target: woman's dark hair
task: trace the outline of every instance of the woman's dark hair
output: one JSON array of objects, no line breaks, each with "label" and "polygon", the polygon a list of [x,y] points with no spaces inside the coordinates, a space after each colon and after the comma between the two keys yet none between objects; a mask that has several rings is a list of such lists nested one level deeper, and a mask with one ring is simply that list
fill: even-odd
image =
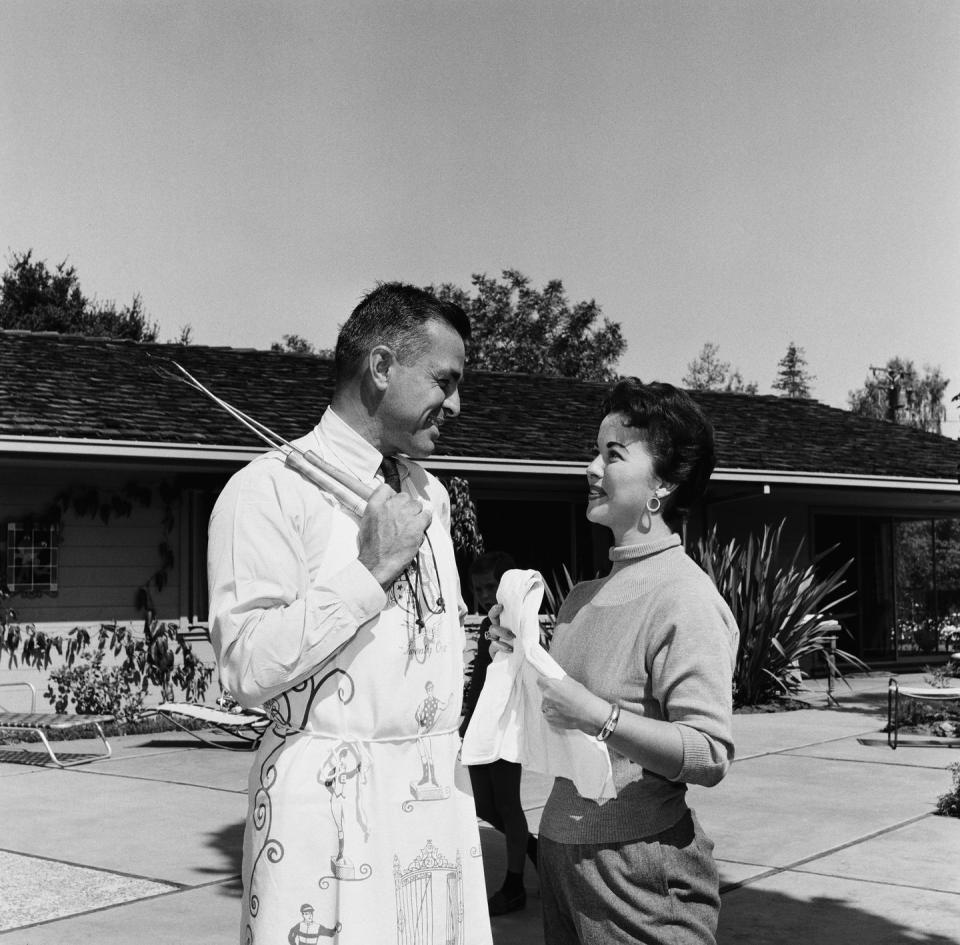
[{"label": "woman's dark hair", "polygon": [[663,501],[663,518],[675,531],[691,507],[704,493],[715,464],[714,429],[699,407],[687,392],[663,382],[642,383],[637,377],[628,377],[616,382],[602,402],[602,417],[611,413],[625,415],[629,426],[641,431],[653,457],[655,473],[664,481],[677,486]]}]

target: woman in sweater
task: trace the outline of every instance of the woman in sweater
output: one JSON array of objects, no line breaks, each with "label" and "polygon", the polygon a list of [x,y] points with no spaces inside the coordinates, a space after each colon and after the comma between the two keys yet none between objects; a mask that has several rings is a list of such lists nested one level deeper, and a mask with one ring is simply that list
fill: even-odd
[{"label": "woman in sweater", "polygon": [[[568,595],[559,614],[550,652],[568,674],[560,680],[540,679],[545,717],[558,728],[579,729],[608,743],[618,797],[601,805],[579,794],[570,780],[557,777],[540,822],[539,860],[546,940],[553,945],[596,945],[614,943],[713,945],[719,911],[719,882],[711,847],[685,800],[687,783],[711,786],[723,779],[732,758],[731,717],[732,674],[739,634],[733,616],[707,576],[685,555],[677,529],[685,511],[703,494],[714,464],[713,429],[688,394],[665,383],[643,383],[632,377],[616,384],[604,402],[595,458],[588,468],[588,519],[613,532],[612,569],[607,578],[580,583]],[[510,648],[511,632],[498,624],[500,608],[491,610],[493,649]]]}]

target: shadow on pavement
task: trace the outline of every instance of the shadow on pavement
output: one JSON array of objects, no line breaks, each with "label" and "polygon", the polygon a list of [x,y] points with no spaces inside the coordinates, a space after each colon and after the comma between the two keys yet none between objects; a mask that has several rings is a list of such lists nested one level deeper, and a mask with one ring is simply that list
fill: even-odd
[{"label": "shadow on pavement", "polygon": [[775,892],[745,886],[723,895],[717,945],[861,945],[892,945],[909,942],[913,945],[957,945],[957,938],[934,932],[923,932],[915,925],[904,925],[862,909],[841,898],[814,897],[800,900]]},{"label": "shadow on pavement", "polygon": [[242,884],[241,877],[244,822],[238,822],[207,833],[207,846],[221,854],[223,863],[215,867],[201,869],[202,872],[221,879],[225,873],[231,876],[230,880],[219,885],[220,894],[239,899],[242,893]]},{"label": "shadow on pavement", "polygon": [[[12,748],[0,748],[0,764],[21,764],[58,770],[57,766],[52,762],[49,755],[43,750],[35,751],[10,747]],[[103,756],[98,754],[63,752],[57,751],[57,757],[65,764],[69,765],[79,762],[91,762],[99,760],[103,760]],[[59,746],[55,745],[55,750]]]}]

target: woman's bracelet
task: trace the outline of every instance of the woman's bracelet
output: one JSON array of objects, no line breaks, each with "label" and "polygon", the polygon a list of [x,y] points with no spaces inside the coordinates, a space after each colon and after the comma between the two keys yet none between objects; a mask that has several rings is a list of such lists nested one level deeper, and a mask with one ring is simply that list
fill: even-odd
[{"label": "woman's bracelet", "polygon": [[618,703],[612,704],[610,714],[602,727],[595,737],[600,742],[606,741],[614,731],[618,723],[620,715],[620,707]]}]

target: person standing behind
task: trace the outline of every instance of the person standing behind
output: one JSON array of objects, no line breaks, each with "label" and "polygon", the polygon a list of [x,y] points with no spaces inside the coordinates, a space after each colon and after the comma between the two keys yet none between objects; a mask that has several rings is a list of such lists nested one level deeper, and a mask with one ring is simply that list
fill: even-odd
[{"label": "person standing behind", "polygon": [[[530,835],[520,796],[522,766],[517,763],[500,759],[489,764],[468,766],[477,815],[506,836],[507,871],[501,888],[488,899],[489,915],[497,916],[524,908],[527,899],[523,878],[526,855],[530,857],[536,868],[536,838]],[[504,551],[490,551],[478,557],[470,566],[469,572],[477,612],[486,615],[495,602],[500,579],[505,572],[515,567],[512,557]],[[490,626],[490,619],[485,616],[478,632],[477,651],[470,680],[464,700],[464,716],[459,730],[462,738],[474,713],[491,659],[489,638],[485,635]]]},{"label": "person standing behind", "polygon": [[[264,704],[272,723],[261,743],[249,778],[249,810],[244,842],[241,939],[246,945],[284,941],[306,901],[329,918],[342,945],[405,941],[411,928],[431,940],[487,945],[491,939],[472,798],[454,785],[460,697],[433,705],[429,732],[415,721],[425,692],[462,692],[462,633],[459,583],[449,531],[450,501],[440,482],[410,458],[433,453],[444,421],[460,413],[459,393],[469,321],[462,310],[412,286],[388,282],[362,299],[338,334],[334,398],[315,428],[295,443],[376,488],[361,517],[291,468],[278,451],[262,455],[231,478],[214,507],[209,531],[210,626],[223,684],[245,708]],[[436,790],[418,796],[424,741],[428,740]]]}]

